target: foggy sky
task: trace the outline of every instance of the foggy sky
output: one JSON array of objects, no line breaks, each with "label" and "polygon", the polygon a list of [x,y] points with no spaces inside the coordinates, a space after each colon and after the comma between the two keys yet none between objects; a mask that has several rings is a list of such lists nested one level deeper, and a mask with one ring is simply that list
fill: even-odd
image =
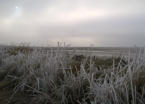
[{"label": "foggy sky", "polygon": [[33,45],[56,45],[57,41],[64,42],[67,44],[72,44],[72,46],[89,46],[90,44],[94,44],[94,46],[131,46],[135,45],[140,46],[145,46],[145,0],[0,0],[0,44],[4,44],[19,43],[24,42],[29,43]]}]

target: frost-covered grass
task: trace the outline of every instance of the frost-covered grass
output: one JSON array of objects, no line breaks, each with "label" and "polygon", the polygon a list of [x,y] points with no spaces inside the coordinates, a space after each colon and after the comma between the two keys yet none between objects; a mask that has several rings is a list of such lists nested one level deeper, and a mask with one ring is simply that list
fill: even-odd
[{"label": "frost-covered grass", "polygon": [[[145,88],[145,55],[144,51],[136,48],[134,53],[130,52],[127,56],[121,56],[118,58],[110,58],[102,59],[95,56],[91,56],[73,55],[68,53],[63,49],[59,48],[55,50],[50,50],[46,52],[40,51],[33,49],[31,52],[24,49],[19,49],[11,51],[6,51],[0,50],[0,89],[6,87],[9,89],[13,89],[13,94],[9,100],[10,103],[16,93],[24,92],[32,96],[31,104],[92,104],[145,104],[144,86]],[[5,82],[4,84],[1,82]]]}]

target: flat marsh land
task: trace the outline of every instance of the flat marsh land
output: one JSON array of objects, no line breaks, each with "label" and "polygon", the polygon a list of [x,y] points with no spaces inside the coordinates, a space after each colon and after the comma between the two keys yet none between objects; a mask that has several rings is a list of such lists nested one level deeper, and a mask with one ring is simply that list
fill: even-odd
[{"label": "flat marsh land", "polygon": [[35,47],[17,46],[13,47],[7,46],[1,46],[0,49],[0,104],[145,104],[145,53],[144,48],[123,48],[119,47],[113,48],[106,48],[102,47],[98,48],[92,47],[48,47],[50,48],[42,47]]}]

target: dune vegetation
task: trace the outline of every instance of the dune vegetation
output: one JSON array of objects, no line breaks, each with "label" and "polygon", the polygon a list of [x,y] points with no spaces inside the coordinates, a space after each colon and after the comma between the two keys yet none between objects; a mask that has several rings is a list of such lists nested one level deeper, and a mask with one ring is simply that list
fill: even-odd
[{"label": "dune vegetation", "polygon": [[104,58],[99,57],[95,56],[89,56],[73,54],[69,52],[64,51],[64,49],[60,47],[54,50],[45,51],[45,52],[35,49],[28,47],[16,47],[18,48],[13,48],[6,50],[1,49],[0,52],[0,100],[1,104],[144,104],[145,102],[145,54],[143,49],[135,49],[135,53],[128,52],[128,55],[124,56]]}]

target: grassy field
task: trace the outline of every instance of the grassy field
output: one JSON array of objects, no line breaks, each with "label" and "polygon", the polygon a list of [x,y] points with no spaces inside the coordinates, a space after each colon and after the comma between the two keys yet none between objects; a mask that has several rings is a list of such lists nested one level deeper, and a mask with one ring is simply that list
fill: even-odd
[{"label": "grassy field", "polygon": [[[70,48],[58,47],[46,49],[47,48],[39,48],[19,46],[20,47],[6,47],[0,49],[0,104],[144,104],[145,102],[145,53],[144,49],[140,48],[136,48],[129,50],[126,48],[89,48]],[[93,52],[98,50],[102,55],[104,51],[105,52],[109,52],[112,54],[109,57],[104,55],[100,57],[100,55]],[[115,52],[119,52],[119,54],[115,56]],[[82,53],[82,50],[85,51],[85,53]],[[78,49],[80,53],[78,55]]]}]

